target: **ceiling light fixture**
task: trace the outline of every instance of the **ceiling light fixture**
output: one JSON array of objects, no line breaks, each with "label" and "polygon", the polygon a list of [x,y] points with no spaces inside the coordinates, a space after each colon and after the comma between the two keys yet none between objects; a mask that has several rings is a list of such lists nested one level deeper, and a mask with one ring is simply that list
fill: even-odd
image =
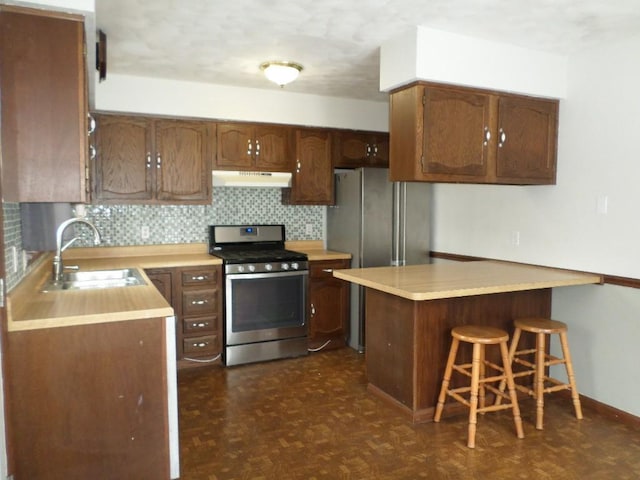
[{"label": "ceiling light fixture", "polygon": [[264,73],[267,79],[275,83],[281,87],[295,80],[303,69],[301,65],[293,62],[283,61],[269,61],[261,64],[260,68]]}]

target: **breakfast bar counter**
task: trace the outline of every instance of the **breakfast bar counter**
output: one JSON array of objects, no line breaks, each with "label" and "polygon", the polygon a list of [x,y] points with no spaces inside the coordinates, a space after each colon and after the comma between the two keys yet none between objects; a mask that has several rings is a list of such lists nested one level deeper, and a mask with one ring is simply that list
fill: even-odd
[{"label": "breakfast bar counter", "polygon": [[[477,261],[394,267],[380,267],[334,271],[335,277],[366,287],[365,331],[366,363],[369,390],[404,411],[414,423],[431,421],[435,406],[450,344],[450,330],[457,325],[476,324],[498,327],[512,333],[514,318],[536,316],[549,317],[551,313],[551,289],[557,287],[602,283],[602,279],[599,275],[499,261]],[[461,350],[461,355],[471,357],[471,351]]]}]

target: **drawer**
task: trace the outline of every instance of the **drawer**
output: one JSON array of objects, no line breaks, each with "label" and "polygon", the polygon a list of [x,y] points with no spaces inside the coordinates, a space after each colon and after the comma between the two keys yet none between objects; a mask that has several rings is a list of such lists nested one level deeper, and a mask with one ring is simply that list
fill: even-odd
[{"label": "drawer", "polygon": [[346,269],[350,268],[350,260],[335,260],[333,261],[310,262],[309,266],[311,278],[328,278],[333,276],[333,270],[342,269]]},{"label": "drawer", "polygon": [[218,307],[217,302],[218,290],[214,289],[205,289],[203,290],[193,290],[183,291],[182,296],[182,312],[183,316],[195,315],[199,315],[216,312]]},{"label": "drawer", "polygon": [[208,286],[217,284],[217,275],[215,270],[211,269],[191,269],[187,270],[181,270],[181,281],[183,286],[193,286],[204,285]]},{"label": "drawer", "polygon": [[183,339],[183,349],[185,355],[215,355],[219,353],[218,338],[217,334],[204,336],[192,337]]},{"label": "drawer", "polygon": [[188,335],[195,334],[216,333],[218,330],[218,315],[213,316],[183,319],[183,333]]}]

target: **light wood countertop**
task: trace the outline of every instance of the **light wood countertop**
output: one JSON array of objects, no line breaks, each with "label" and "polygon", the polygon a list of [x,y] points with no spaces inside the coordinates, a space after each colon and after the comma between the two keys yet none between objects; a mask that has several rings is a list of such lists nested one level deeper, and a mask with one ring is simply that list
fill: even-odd
[{"label": "light wood countertop", "polygon": [[139,269],[147,285],[88,290],[42,291],[51,274],[53,252],[40,258],[35,268],[7,297],[8,331],[18,331],[101,323],[170,316],[174,314],[173,309],[146,276],[143,269],[209,265],[222,265],[221,259],[208,255],[206,244],[188,244],[184,245],[164,245],[125,247],[81,248],[67,250],[63,255],[64,265],[76,265],[82,270],[96,270],[132,267]]},{"label": "light wood countertop", "polygon": [[351,254],[342,252],[338,252],[324,249],[323,243],[320,239],[316,241],[287,241],[285,245],[287,249],[300,252],[306,254],[309,261],[338,260],[351,258]]},{"label": "light wood countertop", "polygon": [[[51,274],[53,252],[39,259],[33,270],[7,296],[8,331],[18,331],[130,320],[170,316],[174,314],[173,310],[144,273],[144,269],[216,265],[222,265],[222,260],[208,254],[207,243],[118,247],[72,248],[63,253],[64,266],[76,265],[81,270],[95,270],[125,268],[137,268],[147,283],[146,285],[89,290],[41,291]],[[322,241],[296,241],[286,243],[288,248],[306,253],[311,261],[343,258],[350,258],[349,254],[324,250]]]},{"label": "light wood countertop", "polygon": [[403,267],[379,267],[355,269],[334,270],[333,275],[338,278],[404,298],[415,301],[489,294],[577,285],[594,284],[602,283],[602,278],[598,275],[582,273],[559,269],[496,261],[477,261],[473,262],[401,266]]}]

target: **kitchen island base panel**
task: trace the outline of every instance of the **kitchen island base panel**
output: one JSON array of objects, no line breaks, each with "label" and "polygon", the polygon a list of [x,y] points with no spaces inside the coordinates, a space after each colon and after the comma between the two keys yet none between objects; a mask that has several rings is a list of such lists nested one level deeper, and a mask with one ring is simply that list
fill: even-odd
[{"label": "kitchen island base panel", "polygon": [[[549,317],[551,312],[551,289],[532,290],[421,301],[415,301],[369,288],[366,292],[366,356],[367,374],[370,391],[407,414],[415,424],[432,421],[449,350],[452,328],[459,325],[474,324],[498,327],[512,334],[514,318],[533,316]],[[465,345],[461,345],[459,356],[462,362],[471,362],[472,349]],[[486,359],[500,364],[499,352],[490,352]],[[454,415],[465,410],[447,406],[447,416]],[[460,379],[453,377],[452,387],[459,386]],[[528,340],[529,349],[534,347],[533,341]]]}]

